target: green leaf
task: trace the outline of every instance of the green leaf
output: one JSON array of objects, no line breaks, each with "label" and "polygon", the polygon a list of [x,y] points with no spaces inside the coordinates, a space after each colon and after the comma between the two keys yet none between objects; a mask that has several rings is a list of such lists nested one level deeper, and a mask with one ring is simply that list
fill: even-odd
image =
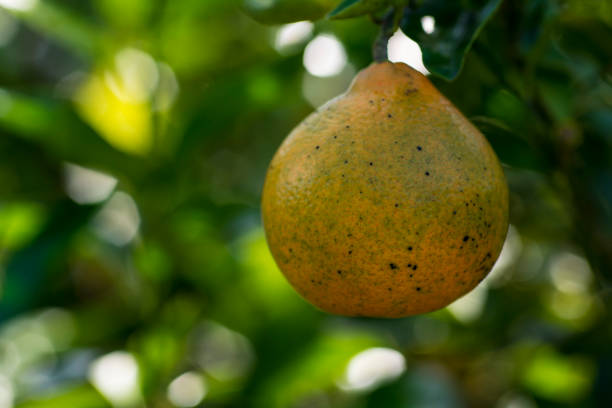
[{"label": "green leaf", "polygon": [[48,393],[41,397],[37,398],[29,398],[17,405],[18,408],[50,408],[73,407],[106,408],[112,407],[90,384],[83,384],[69,388],[60,390],[53,393]]},{"label": "green leaf", "polygon": [[260,0],[240,0],[239,4],[242,11],[258,22],[262,24],[270,25],[283,24],[305,20],[315,21],[323,17],[337,4],[338,0],[268,0],[264,1]]},{"label": "green leaf", "polygon": [[381,11],[392,5],[400,2],[392,0],[344,0],[339,6],[327,15],[331,19],[344,19],[351,18],[374,13]]},{"label": "green leaf", "polygon": [[504,164],[512,167],[537,171],[544,172],[547,166],[535,147],[531,146],[527,141],[514,134],[510,128],[503,122],[498,119],[486,117],[471,117],[470,119],[485,136],[498,156],[499,160]]},{"label": "green leaf", "polygon": [[0,300],[1,298],[0,317],[1,321],[34,306],[38,298],[55,275],[63,272],[56,267],[63,259],[66,251],[76,233],[83,228],[99,208],[99,205],[78,205],[70,201],[66,200],[59,204],[57,209],[51,214],[48,223],[30,243],[12,255],[6,265],[4,280],[1,285]]},{"label": "green leaf", "polygon": [[91,57],[97,53],[102,42],[102,32],[101,28],[91,23],[74,11],[69,7],[58,4],[58,2],[31,2],[35,5],[31,9],[23,10],[16,9],[11,11],[14,15],[20,19],[30,28],[48,37],[53,39],[66,46],[72,51],[84,57]]},{"label": "green leaf", "polygon": [[[419,44],[422,50],[424,64],[431,73],[447,80],[452,80],[456,78],[462,68],[466,54],[484,26],[501,4],[502,0],[474,0],[463,2],[450,2],[442,0],[429,0],[416,10],[407,11],[402,19],[400,26],[403,32]],[[431,33],[425,33],[420,20],[426,16],[432,16],[435,20],[435,30]]]}]

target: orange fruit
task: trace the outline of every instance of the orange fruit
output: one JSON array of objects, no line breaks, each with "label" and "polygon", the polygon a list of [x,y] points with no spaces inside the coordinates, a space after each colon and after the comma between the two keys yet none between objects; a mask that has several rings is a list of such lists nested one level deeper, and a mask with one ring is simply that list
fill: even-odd
[{"label": "orange fruit", "polygon": [[420,73],[401,63],[382,62],[373,64],[359,73],[346,93],[329,102],[299,124],[280,146],[269,167],[262,195],[262,213],[267,242],[277,264],[293,287],[307,300],[317,307],[330,313],[352,316],[399,317],[429,312],[445,306],[474,288],[489,272],[501,250],[508,227],[508,188],[500,163],[484,136]]}]

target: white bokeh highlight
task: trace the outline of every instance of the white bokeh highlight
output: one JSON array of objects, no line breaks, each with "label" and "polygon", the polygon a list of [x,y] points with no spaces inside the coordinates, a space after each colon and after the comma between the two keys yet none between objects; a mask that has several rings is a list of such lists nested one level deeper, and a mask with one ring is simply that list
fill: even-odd
[{"label": "white bokeh highlight", "polygon": [[346,52],[341,42],[334,36],[330,34],[321,34],[309,42],[304,51],[303,62],[305,69],[312,75],[318,77],[328,77],[338,75],[344,68],[348,61]]},{"label": "white bokeh highlight", "polygon": [[312,35],[314,28],[313,22],[305,21],[298,22],[284,25],[279,28],[276,33],[274,43],[274,47],[276,51],[282,54],[285,54],[292,49],[308,40]]},{"label": "white bokeh highlight", "polygon": [[0,0],[0,6],[10,10],[21,12],[26,12],[30,11],[35,8],[38,4],[38,0]]},{"label": "white bokeh highlight", "polygon": [[1,374],[0,375],[0,408],[13,408],[14,404],[14,389],[12,383],[9,378]]},{"label": "white bokeh highlight", "polygon": [[554,257],[550,263],[549,272],[553,284],[558,291],[571,294],[581,294],[587,292],[593,278],[592,272],[588,263],[584,258],[568,252],[564,252]]},{"label": "white bokeh highlight", "polygon": [[349,361],[346,371],[344,381],[338,386],[347,391],[362,391],[374,389],[381,384],[395,379],[401,375],[406,369],[406,362],[404,356],[399,352],[390,348],[374,347],[365,350],[357,354]]},{"label": "white bokeh highlight", "polygon": [[109,402],[118,407],[125,407],[132,406],[138,403],[141,399],[139,380],[139,370],[138,365],[135,359],[130,353],[123,351],[116,351],[103,356],[93,361],[90,367],[88,376],[91,383]]},{"label": "white bokeh highlight", "polygon": [[424,67],[421,49],[417,43],[405,35],[401,30],[397,30],[389,40],[388,45],[388,59],[392,62],[403,62],[425,75],[429,75],[429,71]]},{"label": "white bokeh highlight", "polygon": [[117,179],[107,174],[71,163],[65,163],[63,168],[64,178],[64,187],[67,194],[74,202],[81,204],[91,204],[101,202],[108,198],[113,191],[117,183]]},{"label": "white bokeh highlight", "polygon": [[123,101],[132,103],[143,102],[149,99],[155,90],[159,80],[159,73],[157,65],[154,59],[148,54],[140,50],[133,48],[124,48],[115,55],[115,71],[106,71],[104,77],[107,85],[118,98]]},{"label": "white bokeh highlight", "polygon": [[203,400],[207,393],[207,388],[205,380],[202,375],[196,372],[191,371],[182,374],[173,380],[169,385],[167,391],[167,398],[172,404],[178,407],[193,407],[199,404]]},{"label": "white bokeh highlight", "polygon": [[435,30],[435,21],[434,17],[428,15],[421,18],[421,26],[424,32],[428,34],[432,34]]},{"label": "white bokeh highlight", "polygon": [[466,324],[472,323],[480,318],[484,311],[488,292],[488,286],[483,282],[467,294],[452,303],[447,307],[451,314],[460,322]]},{"label": "white bokeh highlight", "polygon": [[122,246],[131,242],[136,236],[138,232],[141,220],[137,205],[131,196],[124,192],[119,191],[114,193],[108,201],[94,218],[92,227],[97,234],[103,239],[117,246]]}]

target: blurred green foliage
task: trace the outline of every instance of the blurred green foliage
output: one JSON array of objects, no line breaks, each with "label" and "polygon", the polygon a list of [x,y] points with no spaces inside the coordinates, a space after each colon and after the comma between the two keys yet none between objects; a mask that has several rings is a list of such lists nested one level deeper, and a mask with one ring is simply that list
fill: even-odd
[{"label": "blurred green foliage", "polygon": [[[612,291],[612,9],[610,2],[591,0],[524,0],[503,2],[484,27],[476,24],[489,18],[474,8],[499,2],[460,2],[445,11],[437,0],[420,0],[402,29],[423,47],[426,65],[439,74],[431,49],[453,59],[458,76],[451,83],[432,76],[434,82],[485,134],[502,160],[511,191],[511,228],[504,251],[490,278],[458,303],[432,314],[391,321],[334,317],[319,312],[297,296],[278,271],[266,247],[259,216],[259,197],[268,162],[288,132],[319,104],[343,90],[357,70],[368,65],[377,28],[367,17],[284,26],[263,26],[242,13],[238,3],[224,0],[148,1],[0,0],[0,407],[161,407],[201,405],[215,407],[599,407],[612,405]],[[315,76],[304,69],[303,50],[319,34],[331,34],[341,42],[348,62],[328,77]],[[420,18],[432,15],[436,28],[429,34]]]}]

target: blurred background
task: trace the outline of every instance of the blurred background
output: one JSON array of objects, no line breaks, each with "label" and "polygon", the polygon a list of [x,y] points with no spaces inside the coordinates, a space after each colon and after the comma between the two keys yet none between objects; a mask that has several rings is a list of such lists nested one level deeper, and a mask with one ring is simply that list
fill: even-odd
[{"label": "blurred background", "polygon": [[[439,312],[397,320],[343,318],[324,314],[303,301],[287,284],[268,252],[260,222],[259,199],[267,165],[286,134],[316,107],[345,90],[354,74],[371,62],[371,45],[379,29],[367,18],[263,26],[242,12],[233,1],[219,0],[55,0],[0,0],[0,408],[205,407],[485,407],[508,408],[612,406],[612,51],[612,4],[596,0],[506,0],[476,39],[459,76],[451,83],[431,75],[432,81],[484,132],[502,161],[511,191],[511,225],[504,249],[490,276],[471,293]],[[398,31],[389,42],[390,60],[403,61],[426,73],[418,44]],[[420,19],[423,36],[444,32],[446,22],[427,15]]]}]

